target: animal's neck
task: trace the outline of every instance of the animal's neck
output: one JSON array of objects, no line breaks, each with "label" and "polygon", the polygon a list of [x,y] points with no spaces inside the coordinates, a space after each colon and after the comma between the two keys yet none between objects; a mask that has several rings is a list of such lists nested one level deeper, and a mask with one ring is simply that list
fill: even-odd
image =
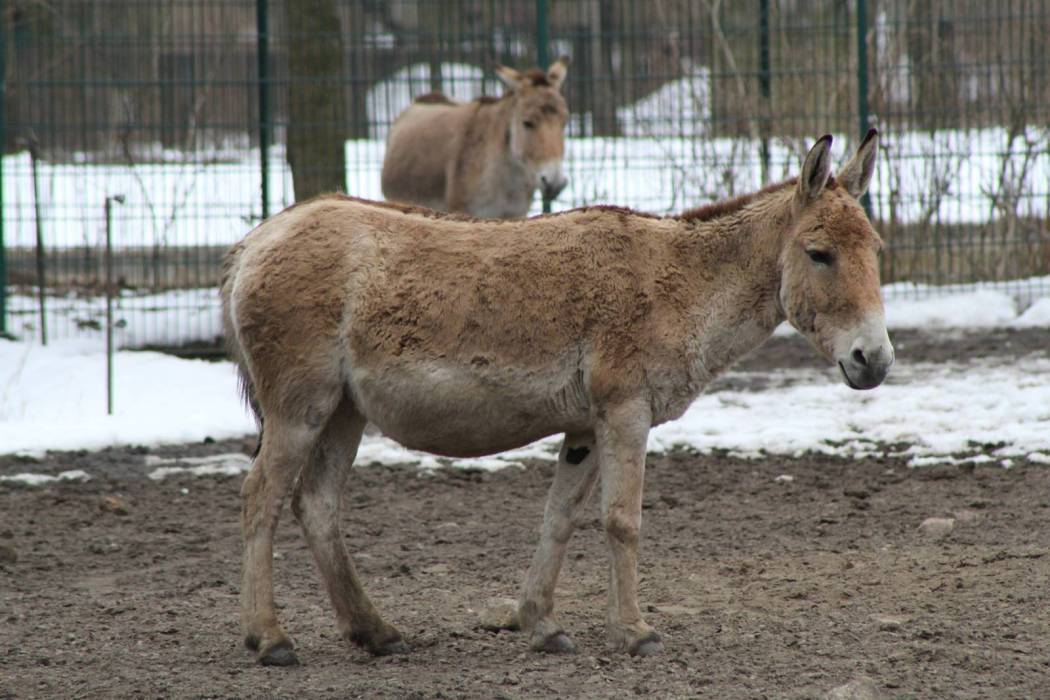
[{"label": "animal's neck", "polygon": [[780,253],[791,217],[791,189],[786,192],[771,192],[738,210],[707,221],[683,220],[677,235],[677,251],[683,262],[682,267],[698,278],[691,316],[694,347],[700,367],[696,370],[700,378],[710,379],[766,340],[784,319],[779,300],[780,278]]}]

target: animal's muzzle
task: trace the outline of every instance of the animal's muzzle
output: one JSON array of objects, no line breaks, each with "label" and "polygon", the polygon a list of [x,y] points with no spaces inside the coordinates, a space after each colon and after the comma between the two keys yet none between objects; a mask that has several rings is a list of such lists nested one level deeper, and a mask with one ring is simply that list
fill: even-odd
[{"label": "animal's muzzle", "polygon": [[851,388],[859,390],[871,389],[880,385],[885,379],[895,360],[893,348],[888,342],[866,347],[862,341],[858,340],[853,345],[847,358],[838,359],[838,365],[846,383]]},{"label": "animal's muzzle", "polygon": [[551,200],[555,199],[564,189],[568,182],[567,178],[559,174],[555,175],[542,175],[540,178],[541,188],[541,192],[544,199]]}]

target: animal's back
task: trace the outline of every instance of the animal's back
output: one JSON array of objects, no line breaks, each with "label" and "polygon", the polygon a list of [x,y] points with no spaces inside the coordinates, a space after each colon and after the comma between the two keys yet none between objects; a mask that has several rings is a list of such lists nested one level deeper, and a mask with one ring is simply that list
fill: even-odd
[{"label": "animal's back", "polygon": [[[252,376],[339,377],[356,393],[363,412],[388,433],[411,446],[444,453],[444,435],[415,436],[398,432],[403,423],[421,424],[420,415],[432,416],[452,435],[472,432],[454,424],[448,407],[464,397],[500,405],[504,420],[537,421],[528,431],[517,427],[504,433],[539,437],[582,417],[583,374],[590,365],[585,354],[631,352],[625,345],[647,340],[638,335],[640,315],[658,321],[661,314],[653,312],[653,276],[666,252],[660,242],[661,220],[648,220],[649,236],[629,229],[624,217],[612,211],[588,210],[524,221],[482,221],[421,213],[345,197],[329,197],[302,204],[257,228],[241,243],[232,287],[234,323]],[[490,452],[500,426],[492,422],[493,436],[475,425],[478,445],[456,443],[457,453]],[[410,395],[415,403],[407,411],[403,397]]]},{"label": "animal's back", "polygon": [[466,126],[468,105],[446,100],[415,101],[396,119],[389,132],[382,170],[382,191],[387,200],[424,206],[438,210],[446,210],[447,172],[456,155],[462,133]]}]

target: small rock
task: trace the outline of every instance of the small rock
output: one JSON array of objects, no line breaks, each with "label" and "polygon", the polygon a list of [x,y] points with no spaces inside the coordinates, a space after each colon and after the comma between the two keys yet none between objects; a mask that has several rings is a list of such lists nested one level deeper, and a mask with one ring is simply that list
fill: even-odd
[{"label": "small rock", "polygon": [[871,678],[864,676],[850,681],[829,691],[825,696],[825,700],[879,700],[882,696],[875,682]]},{"label": "small rock", "polygon": [[880,631],[890,631],[894,632],[900,630],[905,621],[902,617],[889,616],[873,615],[872,618],[876,623]]},{"label": "small rock", "polygon": [[651,605],[649,608],[650,612],[662,613],[674,616],[686,615],[690,616],[702,614],[701,608],[672,604],[662,604],[657,606]]},{"label": "small rock", "polygon": [[980,519],[981,514],[973,510],[967,509],[962,509],[953,513],[955,520],[960,523],[970,523]]},{"label": "small rock", "polygon": [[449,565],[444,563],[439,563],[431,565],[422,568],[421,571],[428,574],[448,574],[450,570]]},{"label": "small rock", "polygon": [[128,507],[124,500],[116,496],[111,495],[103,497],[99,504],[99,509],[104,512],[108,512],[120,516],[125,516],[129,514]]},{"label": "small rock", "polygon": [[18,558],[17,552],[14,547],[6,544],[0,544],[0,565],[13,564],[17,562]]},{"label": "small rock", "polygon": [[779,483],[790,483],[794,482],[795,478],[793,475],[787,474],[781,474],[774,478],[774,482]]},{"label": "small rock", "polygon": [[511,629],[516,626],[517,604],[515,600],[507,598],[490,598],[485,605],[477,611],[480,628],[489,631],[497,631],[505,629]]},{"label": "small rock", "polygon": [[919,525],[920,532],[929,539],[937,540],[942,539],[951,533],[954,528],[956,522],[954,518],[928,518]]}]

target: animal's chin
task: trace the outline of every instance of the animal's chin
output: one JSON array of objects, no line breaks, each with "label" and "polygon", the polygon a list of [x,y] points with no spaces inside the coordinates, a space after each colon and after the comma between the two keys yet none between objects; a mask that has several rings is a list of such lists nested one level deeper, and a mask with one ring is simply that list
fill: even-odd
[{"label": "animal's chin", "polygon": [[862,388],[855,384],[848,374],[842,362],[840,361],[837,363],[844,380],[848,387],[855,390],[862,390]]}]

